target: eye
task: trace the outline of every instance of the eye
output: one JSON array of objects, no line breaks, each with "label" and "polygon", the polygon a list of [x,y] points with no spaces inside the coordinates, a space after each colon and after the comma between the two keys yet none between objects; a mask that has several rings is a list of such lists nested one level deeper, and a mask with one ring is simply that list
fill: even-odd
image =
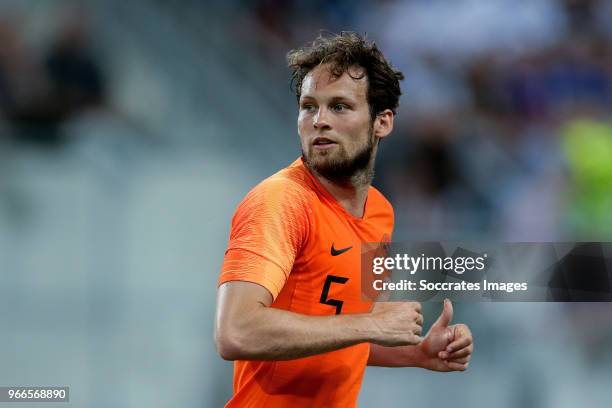
[{"label": "eye", "polygon": [[311,103],[304,103],[301,105],[301,109],[307,111],[313,111],[315,108],[313,104]]},{"label": "eye", "polygon": [[341,112],[349,108],[348,107],[346,104],[338,103],[340,104],[337,104],[333,105],[332,110],[336,112]]}]

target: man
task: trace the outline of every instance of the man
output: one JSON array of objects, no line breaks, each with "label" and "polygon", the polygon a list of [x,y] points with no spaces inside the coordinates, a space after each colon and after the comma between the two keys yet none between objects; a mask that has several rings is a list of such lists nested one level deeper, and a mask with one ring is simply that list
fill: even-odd
[{"label": "man", "polygon": [[215,336],[218,351],[224,359],[234,360],[234,394],[227,407],[354,407],[366,365],[394,367],[421,367],[438,371],[461,371],[466,369],[473,349],[471,332],[465,325],[448,326],[453,312],[450,301],[445,301],[443,312],[424,340],[420,337],[423,320],[418,302],[368,302],[362,299],[360,281],[360,243],[388,241],[393,229],[393,210],[387,200],[371,184],[378,142],[390,134],[400,94],[399,80],[403,79],[402,73],[391,67],[375,44],[354,33],[344,33],[320,38],[309,46],[289,52],[288,57],[298,102],[298,129],[303,157],[255,187],[240,204],[232,221],[230,238],[219,281]]}]

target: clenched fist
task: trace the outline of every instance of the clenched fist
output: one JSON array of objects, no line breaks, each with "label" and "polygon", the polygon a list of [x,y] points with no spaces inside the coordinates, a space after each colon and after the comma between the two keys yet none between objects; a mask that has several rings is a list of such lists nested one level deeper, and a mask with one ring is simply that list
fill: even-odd
[{"label": "clenched fist", "polygon": [[374,343],[385,346],[393,346],[416,345],[422,341],[420,335],[422,331],[423,317],[421,314],[421,305],[417,302],[376,302],[370,314],[371,319],[377,333],[372,341]]}]

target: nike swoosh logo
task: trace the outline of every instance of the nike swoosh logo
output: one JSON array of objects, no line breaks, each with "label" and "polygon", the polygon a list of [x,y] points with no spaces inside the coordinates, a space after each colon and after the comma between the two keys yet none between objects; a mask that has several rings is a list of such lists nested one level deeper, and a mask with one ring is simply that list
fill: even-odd
[{"label": "nike swoosh logo", "polygon": [[331,256],[336,256],[348,251],[349,250],[353,247],[351,246],[337,250],[334,248],[334,244],[332,242],[331,252]]}]

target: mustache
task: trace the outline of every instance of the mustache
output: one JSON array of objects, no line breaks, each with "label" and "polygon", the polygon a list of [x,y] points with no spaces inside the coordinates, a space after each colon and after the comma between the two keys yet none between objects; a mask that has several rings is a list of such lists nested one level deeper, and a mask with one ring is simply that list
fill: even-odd
[{"label": "mustache", "polygon": [[374,138],[370,136],[368,139],[368,143],[364,146],[351,157],[348,156],[345,149],[341,146],[334,156],[327,154],[323,160],[317,160],[313,158],[313,153],[314,149],[313,144],[309,145],[306,153],[302,148],[302,156],[306,165],[313,170],[330,181],[335,181],[339,183],[345,183],[350,180],[355,176],[367,172],[366,176],[370,181],[373,176],[373,169],[372,162],[375,145]]}]

